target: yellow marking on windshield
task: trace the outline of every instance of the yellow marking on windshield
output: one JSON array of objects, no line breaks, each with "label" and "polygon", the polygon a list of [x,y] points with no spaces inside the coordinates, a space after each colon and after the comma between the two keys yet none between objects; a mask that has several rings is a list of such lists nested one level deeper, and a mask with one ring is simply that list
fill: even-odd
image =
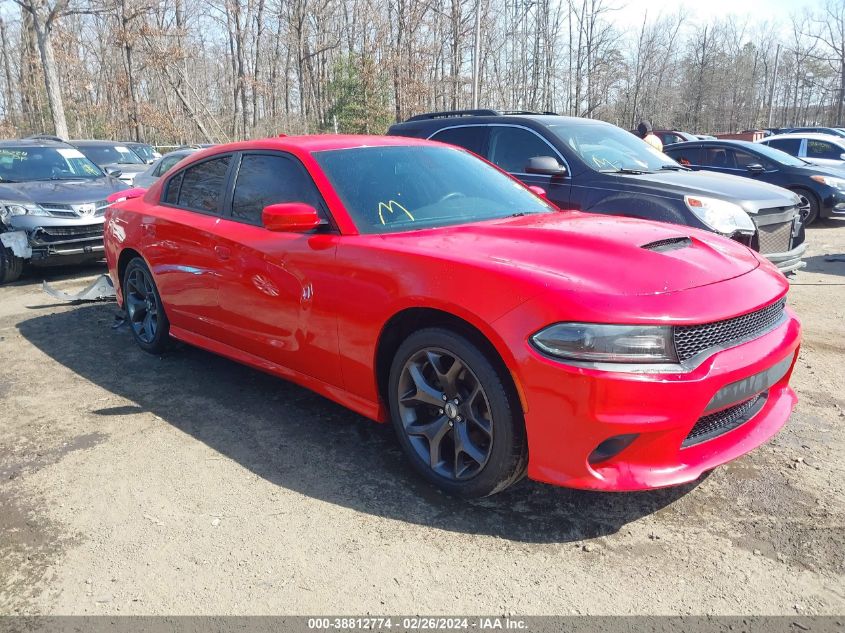
[{"label": "yellow marking on windshield", "polygon": [[391,200],[387,202],[389,203],[379,202],[378,209],[378,214],[382,225],[386,224],[384,217],[384,212],[386,209],[388,213],[393,214],[395,213],[397,209],[405,213],[411,221],[415,221],[414,216],[402,205],[394,200]]}]

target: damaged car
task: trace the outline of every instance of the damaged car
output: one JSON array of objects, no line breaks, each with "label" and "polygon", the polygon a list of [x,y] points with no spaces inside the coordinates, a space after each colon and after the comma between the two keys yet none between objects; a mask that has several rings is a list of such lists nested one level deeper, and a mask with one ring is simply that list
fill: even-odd
[{"label": "damaged car", "polygon": [[16,281],[26,264],[41,265],[78,264],[101,259],[103,255],[103,219],[109,194],[128,188],[123,182],[106,174],[76,148],[68,144],[51,140],[32,139],[0,141],[0,284]]}]

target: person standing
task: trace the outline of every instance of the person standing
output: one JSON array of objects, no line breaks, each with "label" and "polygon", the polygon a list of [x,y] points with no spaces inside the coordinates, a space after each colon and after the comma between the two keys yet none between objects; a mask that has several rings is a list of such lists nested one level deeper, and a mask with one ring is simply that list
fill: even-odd
[{"label": "person standing", "polygon": [[660,139],[653,133],[653,129],[651,123],[648,121],[642,121],[637,125],[638,136],[661,153],[663,150],[663,145]]}]

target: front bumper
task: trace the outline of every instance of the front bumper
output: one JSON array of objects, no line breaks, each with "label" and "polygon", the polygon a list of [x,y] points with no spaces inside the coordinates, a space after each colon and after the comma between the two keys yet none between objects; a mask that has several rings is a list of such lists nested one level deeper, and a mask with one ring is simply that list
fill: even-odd
[{"label": "front bumper", "polygon": [[67,258],[76,260],[92,258],[104,253],[103,229],[103,217],[85,221],[34,216],[19,216],[14,219],[12,229],[25,234],[31,252],[30,259],[36,263],[47,263],[53,260],[60,260]]},{"label": "front bumper", "polygon": [[807,262],[801,261],[807,248],[806,242],[786,252],[780,253],[768,253],[764,256],[775,265],[782,273],[786,273],[795,271],[805,267]]},{"label": "front bumper", "polygon": [[[515,373],[524,402],[529,449],[528,476],[532,479],[562,486],[603,491],[631,491],[678,485],[696,480],[705,472],[745,454],[771,438],[786,423],[798,398],[788,384],[800,344],[800,324],[788,308],[785,319],[774,329],[756,339],[716,353],[687,373],[629,373],[572,366],[543,356],[526,343]],[[701,435],[713,418],[742,408],[747,402],[748,417],[715,433]],[[611,439],[636,437],[623,450],[606,458],[596,459],[597,449]],[[773,376],[773,385],[761,382],[764,376]],[[747,389],[736,391],[736,384],[745,385]]]}]

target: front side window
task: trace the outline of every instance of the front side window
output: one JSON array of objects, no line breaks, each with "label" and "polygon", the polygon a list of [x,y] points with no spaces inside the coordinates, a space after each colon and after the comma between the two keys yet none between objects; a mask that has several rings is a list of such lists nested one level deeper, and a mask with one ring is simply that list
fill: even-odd
[{"label": "front side window", "polygon": [[751,165],[759,165],[766,166],[766,161],[760,157],[757,156],[750,153],[739,150],[735,150],[732,152],[734,165],[737,169],[746,169]]},{"label": "front side window", "polygon": [[[219,213],[227,173],[231,156],[226,156],[219,158],[207,160],[184,170],[179,190],[177,206],[209,213]],[[172,180],[168,187],[168,199],[174,184]]]},{"label": "front side window", "polygon": [[511,178],[469,153],[455,148],[432,146],[376,146],[314,152],[314,157],[331,183],[360,233],[389,233],[461,224],[536,213],[552,213],[558,211]]},{"label": "front side window", "polygon": [[302,202],[317,208],[321,208],[321,198],[314,185],[302,166],[290,158],[279,155],[258,154],[252,155],[248,154],[243,157],[239,168],[234,190],[232,205],[232,218],[255,224],[261,224],[263,208],[271,204],[291,202]]},{"label": "front side window", "polygon": [[512,173],[525,173],[528,163],[531,158],[543,156],[550,156],[557,158],[556,153],[544,140],[531,131],[517,127],[503,126],[491,126],[490,133],[488,159],[505,171]]},{"label": "front side window", "polygon": [[841,160],[841,156],[844,151],[832,143],[825,141],[814,139],[807,139],[807,157],[810,158]]}]

